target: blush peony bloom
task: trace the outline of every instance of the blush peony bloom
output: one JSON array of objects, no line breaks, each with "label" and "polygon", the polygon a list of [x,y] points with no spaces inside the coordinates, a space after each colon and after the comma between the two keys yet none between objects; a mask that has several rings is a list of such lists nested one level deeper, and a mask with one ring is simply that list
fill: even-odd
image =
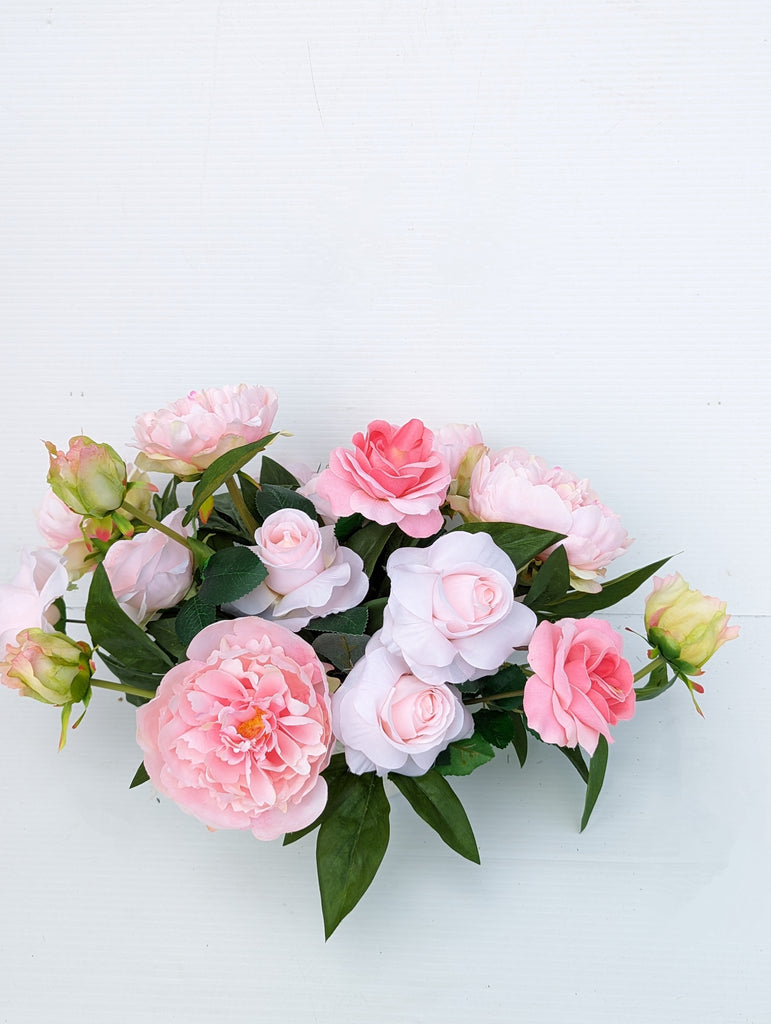
[{"label": "blush peony bloom", "polygon": [[359,604],[366,595],[369,583],[361,558],[353,551],[337,543],[333,526],[321,527],[302,510],[284,509],[269,515],[255,534],[256,546],[251,549],[256,552],[268,570],[267,579],[249,594],[228,606],[228,610],[250,615],[259,614],[276,621],[292,631],[299,631],[313,618],[347,610]]},{"label": "blush peony bloom", "polygon": [[573,748],[580,744],[590,755],[594,753],[600,734],[613,743],[608,727],[632,717],[635,709],[632,668],[622,656],[623,638],[604,620],[591,618],[577,619],[565,618],[554,623],[542,621],[535,631],[529,645],[528,659],[534,673],[525,684],[523,704],[528,726],[537,732],[544,742]]},{"label": "blush peony bloom", "polygon": [[470,736],[474,728],[473,719],[453,687],[444,683],[430,684],[415,677],[401,658],[381,647],[376,633],[362,658],[357,662],[344,683],[332,698],[333,732],[344,745],[347,765],[355,775],[373,771],[382,776],[392,771],[411,776],[424,775],[432,766],[438,754],[452,741]]},{"label": "blush peony bloom", "polygon": [[20,569],[10,583],[0,584],[0,661],[4,656],[7,644],[15,642],[17,635],[21,630],[31,628],[51,632],[61,616],[53,603],[65,593],[69,581],[64,559],[51,549],[41,548],[30,551],[23,550]]},{"label": "blush peony bloom", "polygon": [[472,534],[456,531],[441,537],[427,548],[402,548],[393,553],[386,564],[391,583],[391,592],[384,613],[381,641],[392,653],[400,653],[417,677],[433,683],[444,682],[459,683],[478,678],[498,668],[516,648],[527,644],[536,626],[536,616],[530,609],[513,599],[517,571],[509,557],[484,533]]},{"label": "blush peony bloom", "polygon": [[277,624],[250,617],[206,626],[192,641],[187,652],[189,660],[171,669],[161,682],[156,697],[137,711],[137,736],[148,775],[159,791],[212,828],[250,829],[258,839],[269,840],[312,823],[324,808],[327,796],[326,781],[319,775],[329,762],[332,743],[328,686],[323,668],[309,644]]},{"label": "blush peony bloom", "polygon": [[447,460],[450,473],[453,478],[457,476],[459,468],[468,450],[483,443],[481,431],[477,424],[472,425],[455,423],[445,425],[435,432],[434,441],[434,447],[444,455]]},{"label": "blush peony bloom", "polygon": [[739,635],[739,626],[728,626],[730,616],[726,614],[726,603],[690,588],[680,573],[661,578],[653,577],[654,590],[646,597],[645,622],[649,640],[667,659],[675,663],[685,674],[698,675],[702,667],[723,644]]},{"label": "blush peony bloom", "polygon": [[141,450],[136,464],[145,470],[171,473],[181,476],[194,476],[200,473],[220,456],[237,447],[260,440],[269,433],[277,411],[277,395],[272,389],[258,386],[239,385],[193,391],[167,408],[144,414],[137,419],[135,426],[136,447]]},{"label": "blush peony bloom", "polygon": [[434,435],[419,419],[413,419],[401,427],[380,420],[370,423],[365,436],[358,432],[353,439],[354,449],[337,448],[331,453],[329,468],[321,473],[315,484],[316,492],[323,501],[327,502],[335,516],[345,516],[358,512],[367,518],[382,525],[396,523],[409,536],[419,538],[429,537],[441,528],[444,520],[439,510],[445,499],[451,478],[446,458],[434,447]]},{"label": "blush peony bloom", "polygon": [[[186,546],[173,540],[157,530],[151,529],[129,539],[118,541],[111,546],[105,556],[103,564],[115,597],[125,612],[138,624],[144,624],[159,610],[172,607],[185,596],[193,581],[194,561],[192,553]],[[192,526],[182,527],[185,510],[180,507],[162,519],[163,524],[184,537],[192,536]]]}]

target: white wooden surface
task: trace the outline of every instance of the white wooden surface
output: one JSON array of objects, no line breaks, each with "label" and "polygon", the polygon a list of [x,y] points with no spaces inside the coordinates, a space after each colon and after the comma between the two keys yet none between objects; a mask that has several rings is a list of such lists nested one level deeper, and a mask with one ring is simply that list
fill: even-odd
[{"label": "white wooden surface", "polygon": [[[520,444],[589,478],[638,539],[618,571],[679,551],[673,566],[703,590],[726,598],[744,631],[709,667],[702,722],[681,690],[645,707],[617,732],[607,784],[589,829],[579,836],[580,785],[563,759],[543,749],[522,772],[503,757],[459,785],[483,853],[481,870],[456,858],[394,797],[392,845],[373,888],[328,944],[323,944],[311,842],[286,849],[238,834],[211,834],[146,788],[126,790],[138,759],[130,711],[115,697],[101,695],[62,755],[56,753],[56,715],[8,692],[0,693],[0,1022],[19,1022],[398,1021],[656,1022],[769,1023],[769,787],[768,580],[770,35],[771,9],[764,3],[578,1],[567,3],[339,2],[0,0],[0,330],[4,359],[0,427],[3,491],[2,579],[13,575],[22,545],[37,543],[32,514],[43,492],[45,438],[62,443],[81,430],[127,453],[134,416],[201,386],[242,381],[274,385],[281,397],[280,426],[292,431],[275,456],[317,462],[372,418],[478,421],[491,445]],[[638,628],[641,598],[628,599],[616,623]]]}]

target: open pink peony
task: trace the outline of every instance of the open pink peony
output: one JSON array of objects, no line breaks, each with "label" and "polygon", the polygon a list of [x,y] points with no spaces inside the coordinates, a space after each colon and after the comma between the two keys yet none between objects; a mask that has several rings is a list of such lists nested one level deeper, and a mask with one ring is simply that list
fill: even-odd
[{"label": "open pink peony", "polygon": [[189,660],[171,669],[161,682],[156,697],[137,711],[137,740],[144,753],[145,770],[158,790],[212,828],[251,829],[257,838],[267,840],[304,827],[314,821],[326,804],[327,786],[320,773],[329,762],[332,741],[329,694],[325,673],[311,646],[281,626],[252,617],[212,624],[196,635],[187,650]]}]

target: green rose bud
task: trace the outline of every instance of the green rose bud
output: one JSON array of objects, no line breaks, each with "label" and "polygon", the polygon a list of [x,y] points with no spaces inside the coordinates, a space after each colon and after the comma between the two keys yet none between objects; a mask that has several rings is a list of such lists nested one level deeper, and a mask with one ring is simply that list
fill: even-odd
[{"label": "green rose bud", "polygon": [[58,450],[51,442],[45,442],[50,456],[50,467],[47,479],[54,492],[67,506],[80,515],[101,518],[118,509],[125,499],[127,486],[127,470],[124,462],[111,446],[94,442],[88,437],[81,435],[71,439],[69,449],[66,453]]},{"label": "green rose bud", "polygon": [[16,644],[7,644],[4,662],[0,663],[1,678],[3,683],[25,695],[51,705],[61,706],[82,701],[88,692],[93,669],[90,659],[92,651],[87,644],[74,641],[62,633],[48,632],[35,628],[22,630],[16,637]]}]

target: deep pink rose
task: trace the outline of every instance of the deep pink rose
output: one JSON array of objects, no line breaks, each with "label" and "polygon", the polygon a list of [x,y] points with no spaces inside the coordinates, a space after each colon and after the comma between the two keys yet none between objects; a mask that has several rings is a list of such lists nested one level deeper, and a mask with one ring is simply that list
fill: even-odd
[{"label": "deep pink rose", "polygon": [[454,687],[444,683],[430,684],[415,677],[402,659],[383,648],[376,633],[367,647],[366,653],[355,665],[342,686],[333,696],[333,731],[345,748],[346,763],[355,775],[375,770],[380,776],[392,771],[411,776],[424,775],[432,766],[438,754],[452,741],[470,736],[474,727],[472,718]]},{"label": "deep pink rose", "polygon": [[181,476],[194,476],[205,469],[220,456],[233,449],[261,439],[269,433],[277,410],[277,395],[272,389],[258,386],[239,385],[193,391],[166,408],[144,414],[137,419],[135,426],[136,447],[140,449],[137,465],[146,470],[172,473]]},{"label": "deep pink rose", "polygon": [[65,593],[69,581],[64,559],[57,553],[45,547],[30,551],[26,549],[22,552],[21,566],[11,583],[0,584],[0,661],[4,657],[7,644],[15,642],[18,633],[24,629],[33,628],[51,632],[61,615],[53,603]]},{"label": "deep pink rose", "polygon": [[334,516],[345,516],[358,512],[367,518],[382,525],[396,523],[408,536],[420,538],[431,536],[441,528],[444,520],[439,509],[445,499],[451,478],[446,458],[434,447],[434,434],[417,418],[401,426],[396,426],[380,420],[370,423],[365,436],[358,432],[353,439],[354,449],[337,448],[331,453],[329,468],[321,473],[316,483],[316,493],[329,504]]},{"label": "deep pink rose", "polygon": [[332,743],[329,694],[325,673],[311,645],[282,627],[252,616],[208,625],[192,641],[187,652],[189,660],[171,669],[161,682],[156,697],[137,711],[137,737],[149,777],[159,791],[212,828],[251,829],[257,838],[268,840],[309,825],[323,811],[327,796],[326,784],[320,773],[329,762]]},{"label": "deep pink rose", "polygon": [[388,560],[387,571],[391,581],[391,591],[384,613],[381,641],[390,651],[401,654],[415,675],[432,683],[447,682],[458,684],[496,670],[512,653],[515,648],[527,644],[536,626],[536,615],[528,608],[513,599],[517,571],[510,558],[484,533],[473,534],[454,531],[439,538],[427,548],[399,548]]},{"label": "deep pink rose", "polygon": [[534,673],[526,682],[523,704],[528,726],[537,732],[543,741],[572,748],[580,744],[590,755],[594,753],[600,734],[613,743],[608,727],[632,717],[635,709],[632,668],[623,657],[623,639],[606,621],[593,618],[576,619],[566,618],[553,623],[544,621],[537,627],[529,644],[528,659]]}]

